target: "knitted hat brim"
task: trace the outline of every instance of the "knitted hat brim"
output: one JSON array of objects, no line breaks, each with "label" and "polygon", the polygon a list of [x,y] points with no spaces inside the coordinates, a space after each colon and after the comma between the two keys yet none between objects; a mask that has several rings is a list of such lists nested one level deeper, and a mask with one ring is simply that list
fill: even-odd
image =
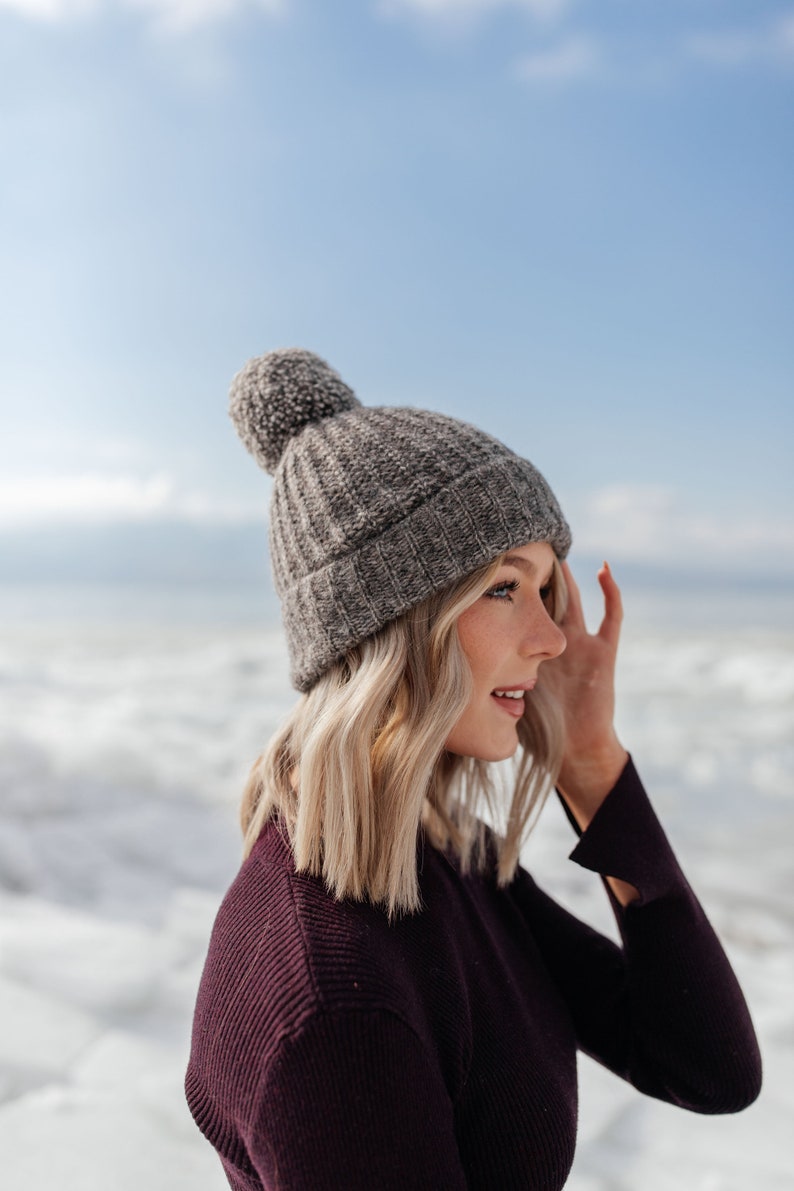
[{"label": "knitted hat brim", "polygon": [[291,586],[279,588],[286,634],[292,643],[292,681],[299,691],[308,691],[320,676],[357,644],[417,604],[513,548],[534,541],[548,541],[561,561],[567,555],[571,542],[570,530],[546,481],[527,460],[508,454],[502,460],[471,470],[373,539],[333,558]]}]

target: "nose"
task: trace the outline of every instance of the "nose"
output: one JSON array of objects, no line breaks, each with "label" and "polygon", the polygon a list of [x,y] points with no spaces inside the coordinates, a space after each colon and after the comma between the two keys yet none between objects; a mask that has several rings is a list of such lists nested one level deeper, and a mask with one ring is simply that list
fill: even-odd
[{"label": "nose", "polygon": [[566,649],[567,640],[562,630],[551,617],[542,605],[525,635],[523,642],[522,655],[528,658],[540,657],[544,660],[555,658],[561,654]]}]

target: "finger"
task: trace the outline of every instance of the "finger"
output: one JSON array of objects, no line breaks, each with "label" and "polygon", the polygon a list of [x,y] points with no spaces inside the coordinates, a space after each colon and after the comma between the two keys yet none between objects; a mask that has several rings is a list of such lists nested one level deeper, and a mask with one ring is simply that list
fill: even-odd
[{"label": "finger", "polygon": [[565,615],[562,622],[563,626],[567,625],[586,629],[580,591],[567,562],[562,562],[561,567],[568,591],[568,600]]},{"label": "finger", "polygon": [[623,615],[621,593],[606,560],[598,572],[598,580],[604,596],[604,616],[598,631],[598,636],[616,648],[618,643]]}]

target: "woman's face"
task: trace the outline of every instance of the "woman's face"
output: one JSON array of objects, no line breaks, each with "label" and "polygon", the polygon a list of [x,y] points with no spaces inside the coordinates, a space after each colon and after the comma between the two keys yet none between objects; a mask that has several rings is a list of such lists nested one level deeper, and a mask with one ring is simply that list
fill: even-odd
[{"label": "woman's face", "polygon": [[471,666],[473,685],[470,701],[446,741],[447,751],[492,762],[513,756],[518,744],[517,726],[536,681],[540,663],[562,653],[566,643],[564,634],[551,618],[548,609],[555,555],[549,543],[531,543],[508,552],[489,590],[462,613],[457,622],[459,640]]}]

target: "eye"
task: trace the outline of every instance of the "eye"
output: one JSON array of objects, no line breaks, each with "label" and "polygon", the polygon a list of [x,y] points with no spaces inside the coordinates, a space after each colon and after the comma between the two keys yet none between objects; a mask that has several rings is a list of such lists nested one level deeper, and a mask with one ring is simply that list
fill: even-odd
[{"label": "eye", "polygon": [[484,593],[486,597],[501,600],[511,600],[511,593],[517,590],[519,586],[519,580],[511,580],[496,585]]},{"label": "eye", "polygon": [[551,582],[542,587],[539,592],[541,598],[544,603],[548,605],[552,601],[553,593],[553,586]]}]

